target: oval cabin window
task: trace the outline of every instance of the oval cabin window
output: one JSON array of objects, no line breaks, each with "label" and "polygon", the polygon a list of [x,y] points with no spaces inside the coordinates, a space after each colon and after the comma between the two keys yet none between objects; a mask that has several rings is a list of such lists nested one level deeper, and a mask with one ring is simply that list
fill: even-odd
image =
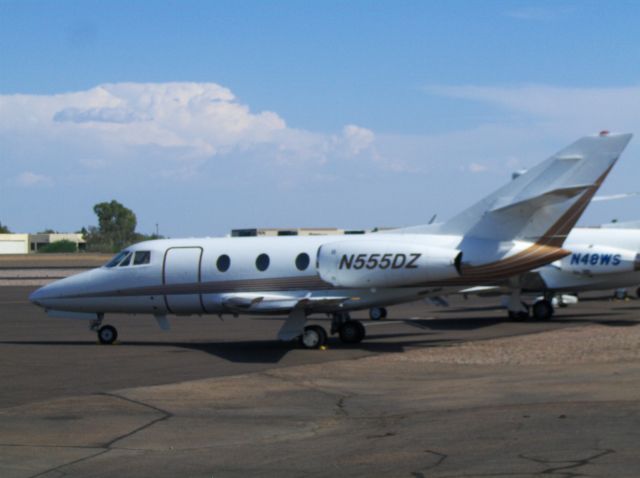
[{"label": "oval cabin window", "polygon": [[303,271],[307,269],[310,263],[310,259],[308,254],[304,253],[300,253],[296,258],[296,259],[295,263],[298,270]]},{"label": "oval cabin window", "polygon": [[256,268],[260,271],[265,271],[269,266],[269,264],[270,260],[268,255],[263,253],[258,256],[256,260]]},{"label": "oval cabin window", "polygon": [[217,267],[220,272],[225,272],[229,269],[230,265],[230,259],[228,255],[224,254],[217,259]]}]

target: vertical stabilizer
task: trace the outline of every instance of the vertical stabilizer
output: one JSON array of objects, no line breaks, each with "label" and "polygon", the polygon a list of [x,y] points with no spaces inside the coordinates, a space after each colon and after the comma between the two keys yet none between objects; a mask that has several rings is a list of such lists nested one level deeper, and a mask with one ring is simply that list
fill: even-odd
[{"label": "vertical stabilizer", "polygon": [[500,189],[440,226],[438,232],[492,240],[524,240],[555,247],[560,247],[630,140],[631,134],[603,134],[582,138],[518,177]]}]

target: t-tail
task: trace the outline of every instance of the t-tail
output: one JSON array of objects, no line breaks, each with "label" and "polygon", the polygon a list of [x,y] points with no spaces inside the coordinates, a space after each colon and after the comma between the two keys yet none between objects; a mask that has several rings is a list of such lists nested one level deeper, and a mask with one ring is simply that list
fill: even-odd
[{"label": "t-tail", "polygon": [[[597,136],[583,137],[523,174],[445,223],[429,226],[421,226],[404,229],[398,232],[454,235],[462,237],[458,248],[464,252],[464,263],[471,267],[463,268],[466,279],[483,276],[487,278],[504,276],[505,272],[517,273],[555,260],[569,253],[561,248],[567,236],[584,211],[631,138],[632,134],[614,134],[602,133]],[[516,243],[526,245],[519,251],[506,245]],[[490,263],[484,262],[491,256],[495,257]]]},{"label": "t-tail", "polygon": [[440,232],[493,240],[521,240],[554,247],[561,247],[569,233],[579,219],[631,138],[631,134],[603,134],[596,136],[583,137],[523,174],[441,226]]}]

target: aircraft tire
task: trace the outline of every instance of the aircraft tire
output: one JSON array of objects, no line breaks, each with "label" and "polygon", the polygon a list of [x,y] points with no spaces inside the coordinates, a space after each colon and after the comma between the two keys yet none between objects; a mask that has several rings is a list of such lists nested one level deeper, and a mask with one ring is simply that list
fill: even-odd
[{"label": "aircraft tire", "polygon": [[387,313],[385,308],[379,307],[374,307],[370,309],[369,310],[369,318],[374,321],[378,320],[383,319],[386,317]]},{"label": "aircraft tire", "polygon": [[324,328],[320,326],[316,325],[311,325],[304,328],[304,333],[299,337],[299,342],[302,347],[306,349],[317,349],[321,347],[326,344],[327,340],[327,334]]},{"label": "aircraft tire", "polygon": [[117,330],[114,326],[106,325],[100,328],[97,333],[99,342],[104,345],[108,345],[113,344],[116,340],[118,335]]},{"label": "aircraft tire", "polygon": [[366,332],[364,325],[360,321],[354,320],[350,320],[343,323],[340,328],[339,331],[340,340],[346,344],[355,344],[359,343],[365,338]]},{"label": "aircraft tire", "polygon": [[546,300],[539,300],[533,304],[532,311],[534,318],[539,321],[543,321],[550,320],[554,313],[553,307],[550,301]]}]

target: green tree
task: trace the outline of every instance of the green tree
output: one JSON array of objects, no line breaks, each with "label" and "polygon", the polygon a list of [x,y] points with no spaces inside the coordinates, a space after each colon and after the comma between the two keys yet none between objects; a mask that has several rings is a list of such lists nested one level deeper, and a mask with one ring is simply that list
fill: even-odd
[{"label": "green tree", "polygon": [[135,230],[137,222],[136,216],[133,211],[129,209],[117,201],[113,200],[110,202],[104,202],[95,205],[93,209],[98,218],[98,228],[90,227],[86,234],[85,238],[88,250],[115,252],[136,241],[137,237]]},{"label": "green tree", "polygon": [[0,222],[0,233],[3,234],[7,234],[11,233],[11,232],[8,227]]},{"label": "green tree", "polygon": [[54,242],[50,243],[45,246],[41,247],[38,252],[43,253],[68,253],[77,252],[78,248],[76,243],[68,240],[61,240]]}]

